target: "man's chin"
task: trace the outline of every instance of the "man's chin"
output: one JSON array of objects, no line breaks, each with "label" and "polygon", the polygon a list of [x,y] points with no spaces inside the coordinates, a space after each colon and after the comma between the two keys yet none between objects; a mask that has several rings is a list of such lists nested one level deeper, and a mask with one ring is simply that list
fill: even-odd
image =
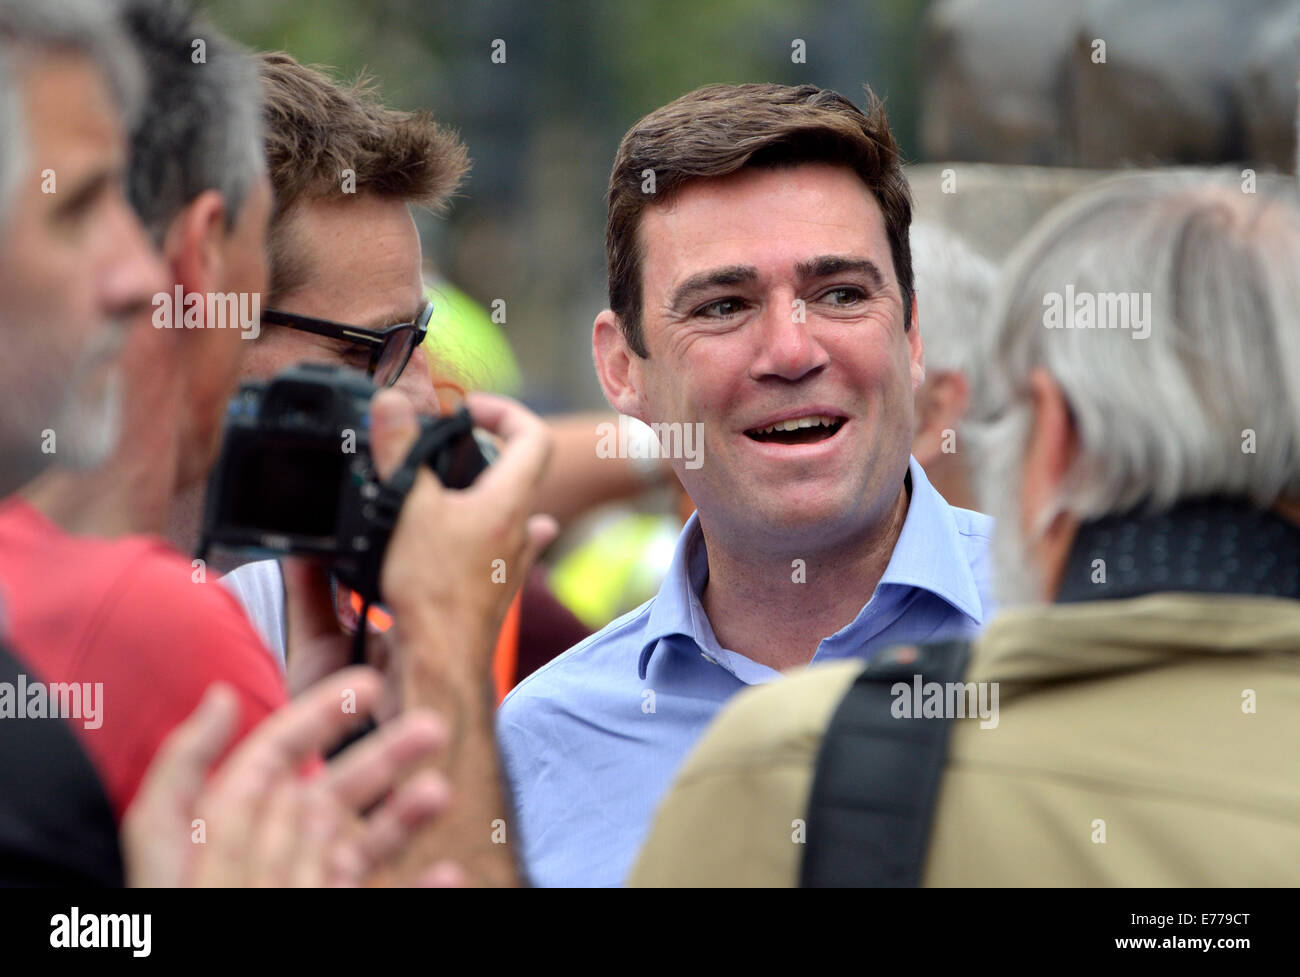
[{"label": "man's chin", "polygon": [[117,446],[121,432],[122,403],[120,371],[115,366],[93,384],[90,390],[78,390],[65,401],[59,428],[63,442],[56,445],[58,461],[61,465],[74,470],[84,470],[97,467],[108,461]]},{"label": "man's chin", "polygon": [[83,470],[100,466],[112,456],[121,434],[123,411],[123,371],[121,360],[129,326],[126,321],[110,320],[98,329],[77,360],[67,387],[68,391],[61,414],[58,436],[62,443],[57,448],[59,464],[67,468]]}]

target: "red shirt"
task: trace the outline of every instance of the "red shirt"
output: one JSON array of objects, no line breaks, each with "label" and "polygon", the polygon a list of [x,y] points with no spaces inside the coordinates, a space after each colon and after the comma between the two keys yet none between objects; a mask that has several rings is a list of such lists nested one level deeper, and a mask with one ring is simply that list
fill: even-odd
[{"label": "red shirt", "polygon": [[89,720],[70,720],[99,773],[119,823],[163,738],[192,712],[210,683],[221,680],[233,687],[242,702],[238,739],[286,700],[285,681],[236,600],[216,582],[196,582],[190,561],[159,537],[129,537],[117,540],[68,535],[27,502],[13,498],[0,505],[0,616],[7,641],[33,673],[31,681],[100,683],[98,728],[87,728]]}]

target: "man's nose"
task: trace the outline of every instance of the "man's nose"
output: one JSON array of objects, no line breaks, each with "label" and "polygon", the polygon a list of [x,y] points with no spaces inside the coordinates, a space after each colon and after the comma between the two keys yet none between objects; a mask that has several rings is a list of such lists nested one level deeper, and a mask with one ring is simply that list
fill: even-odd
[{"label": "man's nose", "polygon": [[101,269],[100,311],[107,318],[125,318],[149,308],[156,293],[169,291],[171,283],[167,265],[152,244],[135,214],[124,199],[115,205],[113,218],[105,222],[101,243]]},{"label": "man's nose", "polygon": [[817,339],[808,321],[808,314],[805,304],[788,295],[765,306],[761,314],[760,328],[756,332],[760,346],[751,369],[751,374],[756,380],[772,375],[789,381],[797,381],[827,365],[830,359],[829,355]]},{"label": "man's nose", "polygon": [[430,415],[440,414],[441,410],[430,371],[427,357],[422,345],[414,350],[406,366],[394,387],[405,395],[411,402],[419,414]]}]

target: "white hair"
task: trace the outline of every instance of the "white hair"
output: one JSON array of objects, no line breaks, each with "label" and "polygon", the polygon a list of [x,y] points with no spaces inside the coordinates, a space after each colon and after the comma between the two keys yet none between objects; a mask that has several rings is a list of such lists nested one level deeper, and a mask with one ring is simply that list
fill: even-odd
[{"label": "white hair", "polygon": [[55,50],[69,50],[82,53],[94,61],[103,73],[123,118],[124,128],[129,130],[135,119],[141,103],[143,88],[142,65],[121,31],[119,4],[114,0],[0,0],[0,47],[7,52],[12,80],[17,82],[15,64],[25,57]]},{"label": "white hair", "polygon": [[0,232],[4,228],[8,215],[11,199],[20,181],[25,163],[25,126],[21,101],[5,49],[0,44],[0,133],[4,134],[0,142]]},{"label": "white hair", "polygon": [[[989,463],[981,469],[981,502],[1015,520],[1020,472],[1032,418],[1027,379],[1040,366],[1059,384],[1073,419],[1079,447],[1053,504],[1029,529],[1036,533],[1059,512],[1086,521],[1140,507],[1159,512],[1184,499],[1216,495],[1249,499],[1263,507],[1281,498],[1300,498],[1300,211],[1292,183],[1262,178],[1247,190],[1239,174],[1166,171],[1116,178],[1068,200],[1041,221],[1011,256],[983,325],[990,358],[980,412],[970,420]],[[1049,329],[1050,310],[1066,292],[1097,297],[1095,317]],[[1134,295],[1150,304],[1143,327],[1103,320],[1104,295]]]},{"label": "white hair", "polygon": [[910,228],[910,243],[927,373],[957,369],[971,378],[978,375],[981,357],[979,326],[997,280],[997,266],[973,250],[962,238],[941,225],[917,220]]}]

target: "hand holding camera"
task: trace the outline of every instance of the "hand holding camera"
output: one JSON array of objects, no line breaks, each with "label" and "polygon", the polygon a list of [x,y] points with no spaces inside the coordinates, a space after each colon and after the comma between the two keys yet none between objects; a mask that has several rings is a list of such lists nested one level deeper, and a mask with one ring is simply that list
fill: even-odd
[{"label": "hand holding camera", "polygon": [[[486,682],[494,640],[510,602],[535,559],[558,532],[550,516],[530,516],[536,488],[544,473],[553,440],[545,423],[521,405],[502,397],[471,393],[467,405],[476,427],[503,439],[499,458],[466,489],[451,492],[427,469],[420,470],[407,497],[387,551],[380,587],[393,614],[399,641],[417,632],[443,645],[447,636],[478,648],[474,669]],[[413,410],[405,398],[384,392],[375,398],[372,407],[375,466],[382,479],[399,465],[420,431]]]}]

